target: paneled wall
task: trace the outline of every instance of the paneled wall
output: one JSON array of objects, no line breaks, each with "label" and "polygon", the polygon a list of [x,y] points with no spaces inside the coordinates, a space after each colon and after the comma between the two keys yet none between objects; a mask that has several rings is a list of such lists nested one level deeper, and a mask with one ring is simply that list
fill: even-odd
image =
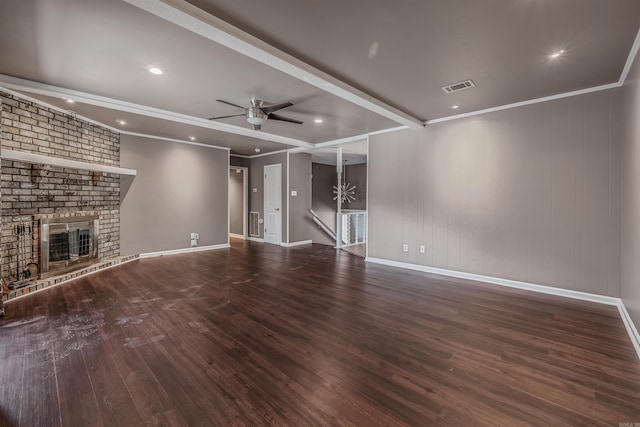
[{"label": "paneled wall", "polygon": [[640,330],[640,183],[640,56],[637,56],[623,88],[624,110],[623,178],[622,249],[622,276],[621,297],[636,326]]},{"label": "paneled wall", "polygon": [[[398,261],[607,295],[618,296],[620,291],[621,205],[621,91],[609,90],[431,125],[424,129],[400,131],[371,137],[369,151],[369,256]],[[426,245],[426,254],[419,254],[419,245]],[[401,246],[409,244],[409,251],[404,253]]]}]

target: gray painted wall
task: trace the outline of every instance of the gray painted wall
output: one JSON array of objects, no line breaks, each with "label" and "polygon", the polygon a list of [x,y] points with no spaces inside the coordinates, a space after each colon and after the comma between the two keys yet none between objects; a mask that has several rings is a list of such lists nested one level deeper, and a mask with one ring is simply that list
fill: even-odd
[{"label": "gray painted wall", "polygon": [[[312,169],[311,154],[307,153],[294,153],[289,155],[289,176],[290,180],[289,189],[289,207],[290,211],[289,218],[289,243],[311,240],[311,236],[312,230],[309,210],[312,206]],[[291,191],[296,191],[298,196],[291,196]]]},{"label": "gray painted wall", "polygon": [[622,252],[621,266],[622,272],[621,297],[629,313],[637,328],[640,328],[640,187],[640,56],[637,56],[623,88],[624,109],[623,168],[622,225]]},{"label": "gray painted wall", "polygon": [[248,158],[234,156],[230,156],[230,165],[232,166],[247,167],[247,169],[250,165],[250,159]]},{"label": "gray painted wall", "polygon": [[[332,200],[333,196],[333,187],[337,181],[337,175],[335,166],[316,163],[312,163],[312,208],[321,219],[331,230],[335,231],[336,215],[336,201]],[[330,238],[313,222],[309,219],[311,228],[310,229],[311,239],[316,243],[335,246],[335,242]]]},{"label": "gray painted wall", "polygon": [[[282,216],[282,236],[281,241],[286,243],[287,217],[287,205],[286,201],[287,193],[287,153],[279,153],[250,159],[249,186],[249,210],[260,212],[260,218],[264,220],[264,213],[263,209],[264,201],[264,165],[281,164],[281,170],[282,186],[281,190]],[[264,238],[264,224],[260,225],[260,238]],[[253,192],[254,187],[258,192]]]},{"label": "gray painted wall", "polygon": [[[613,296],[620,294],[621,204],[621,91],[609,90],[446,122],[422,129],[401,131],[371,137],[369,149],[369,256]],[[420,254],[417,247],[426,244],[426,254]],[[408,243],[410,251],[403,254],[402,243]]]},{"label": "gray painted wall", "polygon": [[356,199],[350,203],[346,202],[342,204],[341,208],[343,209],[366,210],[367,178],[367,164],[346,165],[344,174],[347,182],[355,186],[355,195]]},{"label": "gray painted wall", "polygon": [[129,136],[121,134],[121,167],[137,169],[137,176],[122,189],[123,197],[121,207],[121,254],[125,255],[186,248],[190,247],[190,232],[198,232],[200,236],[199,246],[226,244],[228,240],[228,183],[228,151]]},{"label": "gray painted wall", "polygon": [[242,169],[229,169],[229,205],[230,233],[239,235],[243,235],[243,178],[245,171]]}]

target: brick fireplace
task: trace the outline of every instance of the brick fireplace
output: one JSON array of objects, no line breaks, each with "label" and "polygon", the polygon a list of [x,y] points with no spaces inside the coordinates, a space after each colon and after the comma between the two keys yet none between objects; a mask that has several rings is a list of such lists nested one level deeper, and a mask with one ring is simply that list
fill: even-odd
[{"label": "brick fireplace", "polygon": [[[18,264],[29,260],[41,266],[39,223],[42,218],[70,217],[90,213],[99,220],[97,243],[99,261],[119,256],[120,218],[120,176],[116,174],[4,159],[0,162],[0,213],[2,221],[2,231],[0,237],[0,254],[2,258],[2,277],[15,276]],[[2,118],[1,149],[110,166],[119,166],[120,147],[119,133],[14,95],[0,91]],[[22,242],[22,253],[17,253],[18,237],[16,230],[23,230],[27,224],[32,231]]]}]

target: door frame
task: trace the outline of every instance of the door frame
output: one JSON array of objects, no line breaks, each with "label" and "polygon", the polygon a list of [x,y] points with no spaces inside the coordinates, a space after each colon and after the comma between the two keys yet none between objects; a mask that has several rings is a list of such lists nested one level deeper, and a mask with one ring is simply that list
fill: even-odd
[{"label": "door frame", "polygon": [[[243,235],[238,235],[230,232],[230,228],[231,216],[229,199],[230,195],[228,191],[228,232],[229,236],[238,238],[247,239],[248,233],[248,175],[249,169],[246,167],[233,166],[229,165],[229,174],[233,170],[242,170],[243,178],[243,194],[242,198],[243,204]],[[230,182],[229,178],[227,182]]]},{"label": "door frame", "polygon": [[[263,238],[266,243],[281,245],[282,241],[282,200],[283,196],[282,191],[282,163],[277,163],[275,164],[265,165],[264,168],[263,193]],[[278,182],[278,187],[280,190],[280,196],[279,205],[277,210],[279,229],[277,235],[277,242],[267,242],[265,228],[267,224],[267,216],[266,212],[267,202],[267,190],[266,192],[267,184],[267,169],[277,169],[279,173],[280,178],[280,182]]]}]

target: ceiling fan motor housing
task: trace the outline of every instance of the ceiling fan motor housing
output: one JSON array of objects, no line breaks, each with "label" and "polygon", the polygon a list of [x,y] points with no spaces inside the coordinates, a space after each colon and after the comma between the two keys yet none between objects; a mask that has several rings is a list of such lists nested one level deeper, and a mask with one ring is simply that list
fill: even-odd
[{"label": "ceiling fan motor housing", "polygon": [[260,108],[261,107],[251,107],[246,109],[246,114],[247,120],[251,123],[253,123],[252,120],[256,121],[258,123],[266,119],[266,115],[264,113]]}]

